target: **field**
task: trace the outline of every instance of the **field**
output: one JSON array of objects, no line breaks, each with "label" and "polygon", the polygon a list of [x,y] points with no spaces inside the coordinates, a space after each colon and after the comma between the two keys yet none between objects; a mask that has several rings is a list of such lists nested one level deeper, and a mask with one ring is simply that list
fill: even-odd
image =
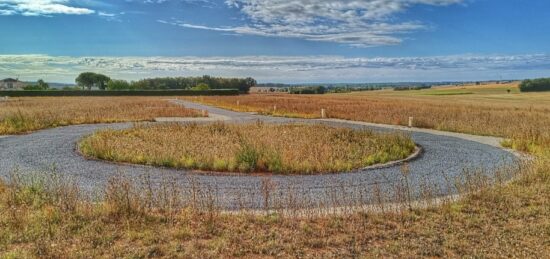
[{"label": "field", "polygon": [[191,169],[210,170],[221,172],[263,173],[267,172],[289,174],[336,173],[406,158],[415,151],[415,145],[409,137],[395,133],[381,134],[366,130],[360,131],[317,125],[269,125],[261,123],[242,125],[230,125],[218,123],[213,125],[189,125],[169,124],[154,126],[141,126],[125,130],[104,130],[86,138],[80,144],[80,150],[88,156],[113,161]]},{"label": "field", "polygon": [[201,116],[199,112],[171,104],[159,97],[41,97],[26,97],[24,98],[10,98],[9,101],[0,101],[0,135],[28,133],[35,130],[60,126],[80,124],[107,123],[135,121],[149,121],[157,117],[196,117]]},{"label": "field", "polygon": [[[519,93],[513,86],[489,86],[467,87],[467,90],[440,88],[424,90],[394,91],[388,90],[342,94],[310,95],[268,94],[253,94],[245,96],[188,98],[189,99],[238,111],[255,112],[277,116],[315,118],[320,118],[322,109],[326,109],[327,117],[386,124],[407,125],[409,117],[414,117],[414,127],[428,128],[446,131],[506,137],[512,141],[508,144],[519,150],[537,152],[549,152],[542,148],[550,146],[550,93]],[[509,88],[515,89],[512,93],[506,93]],[[466,90],[470,94],[456,94]]]},{"label": "field", "polygon": [[[168,186],[154,191],[140,188],[133,180],[115,176],[104,191],[104,199],[93,204],[83,200],[79,191],[71,182],[47,172],[30,179],[21,178],[17,173],[0,184],[0,256],[9,258],[110,257],[146,258],[151,257],[189,257],[200,258],[243,257],[247,258],[290,257],[312,258],[329,257],[397,257],[401,258],[434,257],[499,258],[503,257],[544,258],[550,254],[550,93],[507,93],[508,87],[478,87],[401,91],[381,91],[313,96],[257,94],[229,97],[202,97],[189,99],[242,111],[252,111],[280,116],[318,118],[322,109],[327,109],[328,117],[383,123],[405,125],[409,116],[414,116],[414,126],[483,135],[494,135],[509,138],[505,145],[533,154],[536,159],[522,167],[513,181],[490,184],[483,177],[472,181],[462,200],[445,202],[432,208],[319,216],[314,214],[299,218],[266,211],[262,214],[227,214],[214,207],[199,208],[190,203],[180,210],[176,205],[182,203],[176,190]],[[42,103],[41,99],[28,98],[27,103]],[[44,105],[50,110],[59,112],[65,110]],[[462,91],[472,92],[467,94],[456,94]],[[145,114],[136,117],[146,119]],[[60,107],[64,102],[55,102]]]}]

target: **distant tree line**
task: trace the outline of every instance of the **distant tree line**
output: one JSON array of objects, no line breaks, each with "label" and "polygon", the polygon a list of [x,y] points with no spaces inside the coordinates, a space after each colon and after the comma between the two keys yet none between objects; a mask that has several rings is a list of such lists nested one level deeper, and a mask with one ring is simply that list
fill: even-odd
[{"label": "distant tree line", "polygon": [[305,86],[303,87],[292,87],[288,88],[288,92],[291,94],[324,94],[327,92],[327,88],[323,86]]},{"label": "distant tree line", "polygon": [[332,87],[328,88],[327,92],[330,93],[346,93],[362,91],[369,91],[380,90],[383,88],[379,86],[355,87],[349,87],[345,86],[347,87]]},{"label": "distant tree line", "polygon": [[241,92],[249,92],[250,88],[255,86],[258,83],[252,78],[231,78],[213,77],[206,75],[201,77],[171,77],[161,78],[141,79],[143,80],[129,82],[124,80],[110,80],[106,86],[106,90],[161,90],[176,89],[199,90],[222,89],[237,89]]},{"label": "distant tree line", "polygon": [[[156,78],[144,79],[136,81],[131,81],[112,79],[106,75],[90,72],[85,72],[80,74],[75,80],[77,86],[73,87],[67,86],[63,88],[64,91],[91,90],[94,88],[101,90],[115,91],[120,90],[131,90],[135,91],[144,90],[183,90],[204,91],[224,89],[235,89],[242,93],[248,93],[251,87],[256,86],[257,82],[252,78],[232,78],[212,77],[207,75],[200,77],[176,77]],[[48,87],[50,86],[40,78],[37,83],[28,85],[23,88],[25,90],[34,91],[57,90],[57,89]]]},{"label": "distant tree line", "polygon": [[41,79],[39,79],[36,84],[35,84],[28,85],[22,88],[25,90],[50,90],[49,84],[44,81]]},{"label": "distant tree line", "polygon": [[522,81],[519,87],[521,92],[531,92],[546,91],[550,91],[550,78],[540,78],[538,79],[530,79]]},{"label": "distant tree line", "polygon": [[394,87],[393,90],[395,91],[399,91],[416,90],[429,89],[433,87],[429,85],[418,85],[420,86],[416,86],[400,87]]}]

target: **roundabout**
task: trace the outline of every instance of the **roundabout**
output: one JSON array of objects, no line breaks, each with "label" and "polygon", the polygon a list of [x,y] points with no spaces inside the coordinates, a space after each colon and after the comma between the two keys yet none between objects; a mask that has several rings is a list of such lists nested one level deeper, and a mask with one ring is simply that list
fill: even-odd
[{"label": "roundabout", "polygon": [[434,198],[457,194],[457,182],[464,176],[465,172],[475,172],[490,178],[496,170],[516,165],[519,159],[511,152],[500,147],[500,139],[496,138],[444,132],[330,119],[322,120],[315,120],[280,118],[235,112],[179,100],[172,101],[189,108],[207,111],[212,119],[178,119],[182,123],[191,122],[206,123],[223,119],[227,123],[238,124],[251,123],[259,121],[272,124],[286,124],[291,123],[314,124],[353,129],[368,129],[379,133],[406,132],[423,151],[418,157],[404,164],[398,163],[353,170],[336,174],[294,175],[258,175],[199,173],[189,170],[126,164],[116,164],[103,161],[86,159],[76,151],[78,141],[101,129],[129,129],[132,123],[81,125],[42,130],[27,135],[0,137],[0,176],[7,177],[15,171],[25,174],[45,172],[53,170],[58,174],[75,182],[81,190],[94,195],[99,195],[114,175],[122,175],[131,179],[145,179],[154,189],[168,182],[179,189],[184,196],[200,197],[220,208],[231,210],[238,209],[283,208],[322,208],[372,204],[385,201],[392,202],[403,193],[403,182],[407,183],[407,190],[412,200],[421,199],[428,189]]}]

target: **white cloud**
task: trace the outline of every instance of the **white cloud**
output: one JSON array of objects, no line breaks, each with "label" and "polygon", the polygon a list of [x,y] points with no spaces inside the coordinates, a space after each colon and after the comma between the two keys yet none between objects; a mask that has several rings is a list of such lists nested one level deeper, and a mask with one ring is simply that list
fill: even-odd
[{"label": "white cloud", "polygon": [[426,57],[364,58],[350,58],[335,56],[253,56],[231,57],[72,57],[37,55],[0,55],[0,77],[14,77],[19,75],[22,79],[31,80],[42,78],[52,81],[72,82],[78,73],[85,71],[94,71],[107,74],[115,78],[130,79],[138,79],[146,77],[169,76],[182,76],[210,74],[216,76],[252,76],[263,82],[352,82],[409,81],[481,80],[486,80],[502,78],[509,79],[550,75],[550,55],[538,54],[536,55],[465,55]]},{"label": "white cloud", "polygon": [[92,14],[96,11],[87,8],[77,7],[71,5],[71,1],[67,0],[0,0],[0,15],[12,15],[35,16],[47,16],[59,14],[75,15],[79,15]]},{"label": "white cloud", "polygon": [[384,45],[394,45],[402,42],[402,34],[424,29],[425,25],[417,21],[396,21],[393,17],[397,14],[405,11],[415,5],[445,6],[464,2],[466,0],[225,0],[228,6],[239,9],[249,22],[245,25],[233,27],[211,27],[191,24],[173,20],[170,24],[191,28],[233,32],[231,33],[277,37],[300,38],[313,41],[320,41],[341,43],[359,47],[366,47]]}]

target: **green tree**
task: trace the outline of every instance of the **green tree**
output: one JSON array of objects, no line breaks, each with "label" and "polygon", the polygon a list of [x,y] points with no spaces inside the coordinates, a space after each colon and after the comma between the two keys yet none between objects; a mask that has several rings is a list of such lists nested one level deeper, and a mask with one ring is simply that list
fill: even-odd
[{"label": "green tree", "polygon": [[39,79],[36,84],[32,85],[28,85],[22,88],[25,90],[48,90],[49,88],[49,84],[48,84],[41,79]]},{"label": "green tree", "polygon": [[39,79],[37,82],[39,88],[45,90],[49,89],[49,84],[44,81],[45,80]]},{"label": "green tree", "polygon": [[107,90],[126,90],[131,89],[131,84],[124,80],[110,80],[107,84]]},{"label": "green tree", "polygon": [[195,86],[191,88],[191,90],[198,91],[202,91],[209,90],[210,88],[208,84],[204,83],[200,83]]},{"label": "green tree", "polygon": [[239,87],[239,90],[242,92],[248,93],[251,87],[255,87],[257,85],[257,81],[254,79],[250,77],[248,77],[243,80],[245,80],[245,84],[244,87]]},{"label": "green tree", "polygon": [[84,89],[85,88],[89,89],[90,91],[93,86],[99,87],[98,88],[103,90],[105,89],[107,84],[110,80],[110,78],[102,74],[99,74],[91,72],[84,72],[79,75],[75,80],[76,83]]},{"label": "green tree", "polygon": [[525,80],[521,83],[519,87],[521,92],[529,92],[546,91],[550,91],[550,78],[538,78],[540,79]]},{"label": "green tree", "polygon": [[99,89],[103,90],[107,89],[106,88],[107,83],[111,80],[108,76],[101,74],[95,74],[95,84]]}]

